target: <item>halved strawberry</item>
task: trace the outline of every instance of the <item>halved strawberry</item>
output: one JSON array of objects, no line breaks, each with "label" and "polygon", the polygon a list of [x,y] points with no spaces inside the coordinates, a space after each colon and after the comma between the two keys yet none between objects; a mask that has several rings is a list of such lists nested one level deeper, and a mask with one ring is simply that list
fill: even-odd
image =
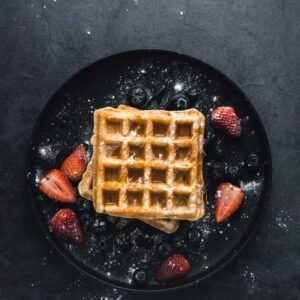
[{"label": "halved strawberry", "polygon": [[218,186],[215,196],[215,219],[217,223],[220,223],[224,221],[230,217],[235,211],[237,211],[241,204],[244,197],[244,191],[240,188],[231,184],[232,183],[223,183]]},{"label": "halved strawberry", "polygon": [[157,271],[155,276],[156,280],[160,282],[167,281],[183,277],[184,276],[188,273],[190,269],[190,265],[189,263],[182,255],[178,254],[174,254],[163,262]]},{"label": "halved strawberry", "polygon": [[240,120],[236,113],[235,109],[231,107],[222,106],[217,108],[211,113],[211,123],[216,127],[223,130],[229,135],[233,137],[237,137],[241,135],[241,127]]},{"label": "halved strawberry", "polygon": [[51,223],[50,223],[52,231],[56,234],[64,238],[72,241],[80,245],[83,241],[83,235],[81,230],[80,227],[78,219],[75,213],[72,209],[66,208],[64,209],[60,209],[54,216],[51,220]]},{"label": "halved strawberry", "polygon": [[87,165],[87,152],[86,148],[84,144],[80,144],[80,145],[76,147],[74,151],[64,160],[61,166],[61,171],[65,173],[71,180],[75,181],[79,181],[82,177],[82,176],[86,169]]},{"label": "halved strawberry", "polygon": [[51,169],[48,174],[40,181],[39,186],[40,191],[50,198],[57,201],[69,203],[73,203],[76,202],[76,196],[73,188],[70,182],[64,173],[57,169]]}]

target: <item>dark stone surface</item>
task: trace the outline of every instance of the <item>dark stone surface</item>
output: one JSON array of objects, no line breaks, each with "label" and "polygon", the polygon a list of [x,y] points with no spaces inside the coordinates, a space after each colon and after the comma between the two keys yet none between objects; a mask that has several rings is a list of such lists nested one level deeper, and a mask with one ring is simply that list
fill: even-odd
[{"label": "dark stone surface", "polygon": [[[285,1],[259,0],[254,1],[190,0],[184,1],[102,0],[46,0],[42,1],[2,0],[0,4],[0,113],[1,167],[2,173],[0,211],[0,299],[140,299],[141,295],[115,290],[92,280],[79,272],[51,249],[34,218],[26,195],[25,166],[27,143],[38,115],[52,93],[70,76],[81,68],[106,55],[131,49],[146,48],[158,48],[182,52],[199,58],[224,72],[236,82],[250,98],[260,114],[269,137],[273,158],[273,191],[269,206],[256,234],[238,258],[214,276],[195,287],[172,294],[154,296],[158,299],[300,299],[300,230],[298,214],[300,210],[299,193],[300,167],[299,163],[300,147],[300,101],[300,3],[296,0]],[[153,296],[143,298],[152,300]]]}]

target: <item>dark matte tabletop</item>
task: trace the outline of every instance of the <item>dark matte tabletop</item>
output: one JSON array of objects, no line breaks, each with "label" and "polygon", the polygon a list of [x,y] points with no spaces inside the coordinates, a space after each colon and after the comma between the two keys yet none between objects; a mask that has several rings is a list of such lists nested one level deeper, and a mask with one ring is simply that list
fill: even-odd
[{"label": "dark matte tabletop", "polygon": [[[272,195],[265,215],[256,233],[239,256],[217,274],[194,287],[171,294],[155,295],[156,299],[300,299],[300,223],[298,215],[300,211],[300,165],[299,161],[300,151],[300,1],[247,0],[224,1],[220,0],[6,0],[0,0],[0,137],[1,141],[0,262],[0,299],[140,299],[141,295],[114,289],[89,278],[70,265],[50,247],[33,215],[26,193],[26,148],[36,119],[52,93],[71,75],[96,60],[110,54],[132,49],[153,48],[176,51],[194,56],[219,69],[239,85],[251,100],[262,118],[269,138],[273,159],[273,184]],[[145,299],[153,299],[153,296],[141,296]]]}]

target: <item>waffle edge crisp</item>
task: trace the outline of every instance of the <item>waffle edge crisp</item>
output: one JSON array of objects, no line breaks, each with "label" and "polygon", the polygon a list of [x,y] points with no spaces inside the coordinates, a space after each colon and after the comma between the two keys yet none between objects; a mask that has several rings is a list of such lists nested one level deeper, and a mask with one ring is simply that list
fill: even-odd
[{"label": "waffle edge crisp", "polygon": [[195,221],[204,215],[202,164],[203,156],[204,129],[205,119],[203,115],[195,109],[172,112],[160,110],[152,110],[146,111],[105,108],[94,111],[94,130],[93,143],[94,147],[93,192],[93,200],[96,211],[122,217],[150,219],[178,219]]},{"label": "waffle edge crisp", "polygon": [[[83,176],[81,181],[79,184],[78,189],[81,196],[89,200],[93,201],[93,158],[92,158],[87,167],[86,171]],[[171,233],[175,232],[178,228],[179,226],[179,222],[178,220],[166,219],[139,219],[142,221],[158,229],[167,233]],[[137,109],[129,106],[123,105],[119,105],[118,107],[119,109],[130,110],[137,110]],[[91,140],[91,144],[93,144],[93,137]]]},{"label": "waffle edge crisp", "polygon": [[[93,158],[92,158],[82,179],[78,187],[80,195],[86,199],[93,201]],[[179,224],[179,220],[163,219],[139,219],[142,221],[158,229],[167,233],[171,233],[175,232],[178,228]]]}]

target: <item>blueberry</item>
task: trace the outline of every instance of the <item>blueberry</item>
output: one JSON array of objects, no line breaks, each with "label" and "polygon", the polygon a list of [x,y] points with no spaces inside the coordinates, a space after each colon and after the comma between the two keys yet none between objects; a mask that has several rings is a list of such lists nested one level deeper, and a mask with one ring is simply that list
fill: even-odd
[{"label": "blueberry", "polygon": [[146,248],[151,248],[153,244],[153,240],[150,236],[146,234],[147,235],[139,235],[135,240],[138,245],[143,247]]},{"label": "blueberry", "polygon": [[189,232],[188,233],[187,238],[188,236],[188,241],[193,244],[194,244],[200,241],[202,237],[201,232],[196,228],[191,228]]},{"label": "blueberry", "polygon": [[240,175],[240,169],[238,165],[228,165],[226,168],[226,174],[229,179],[238,179]]},{"label": "blueberry", "polygon": [[146,284],[148,280],[148,276],[146,270],[141,268],[136,270],[135,270],[133,274],[133,279],[134,283],[138,285],[142,285]]},{"label": "blueberry", "polygon": [[213,160],[209,162],[208,163],[209,169],[209,173],[208,171],[210,178],[212,178],[214,180],[221,180],[224,175],[224,169],[223,165],[220,162]]},{"label": "blueberry", "polygon": [[112,246],[112,241],[111,237],[107,236],[100,236],[98,242],[99,249],[104,252],[106,252],[110,250]]},{"label": "blueberry", "polygon": [[172,237],[172,243],[173,247],[177,249],[181,249],[185,246],[186,242],[184,236],[182,235],[176,235]]},{"label": "blueberry", "polygon": [[252,171],[257,170],[257,169],[259,165],[259,159],[257,154],[253,153],[251,154],[247,157],[245,161],[246,165],[247,168]]},{"label": "blueberry", "polygon": [[130,248],[131,244],[129,237],[126,233],[119,233],[115,238],[114,242],[115,242],[116,247],[123,250],[128,250]]},{"label": "blueberry", "polygon": [[103,234],[108,232],[109,227],[107,221],[103,220],[99,219],[101,218],[97,218],[93,221],[92,225],[92,229],[95,233],[99,234]]},{"label": "blueberry", "polygon": [[216,139],[214,147],[215,154],[219,157],[224,157],[225,155],[225,149],[226,151],[224,143],[222,140],[223,139],[217,138],[219,139]]},{"label": "blueberry", "polygon": [[163,242],[159,244],[158,245],[156,249],[157,252],[160,257],[164,259],[168,257],[172,254],[172,248],[170,244],[165,242]]},{"label": "blueberry", "polygon": [[169,102],[167,106],[167,109],[174,110],[184,110],[190,108],[190,105],[189,100],[185,95],[181,94],[177,94],[169,99]]},{"label": "blueberry", "polygon": [[127,99],[130,105],[137,108],[141,108],[146,104],[147,100],[147,92],[145,88],[141,85],[137,85],[130,90],[127,96]]}]

